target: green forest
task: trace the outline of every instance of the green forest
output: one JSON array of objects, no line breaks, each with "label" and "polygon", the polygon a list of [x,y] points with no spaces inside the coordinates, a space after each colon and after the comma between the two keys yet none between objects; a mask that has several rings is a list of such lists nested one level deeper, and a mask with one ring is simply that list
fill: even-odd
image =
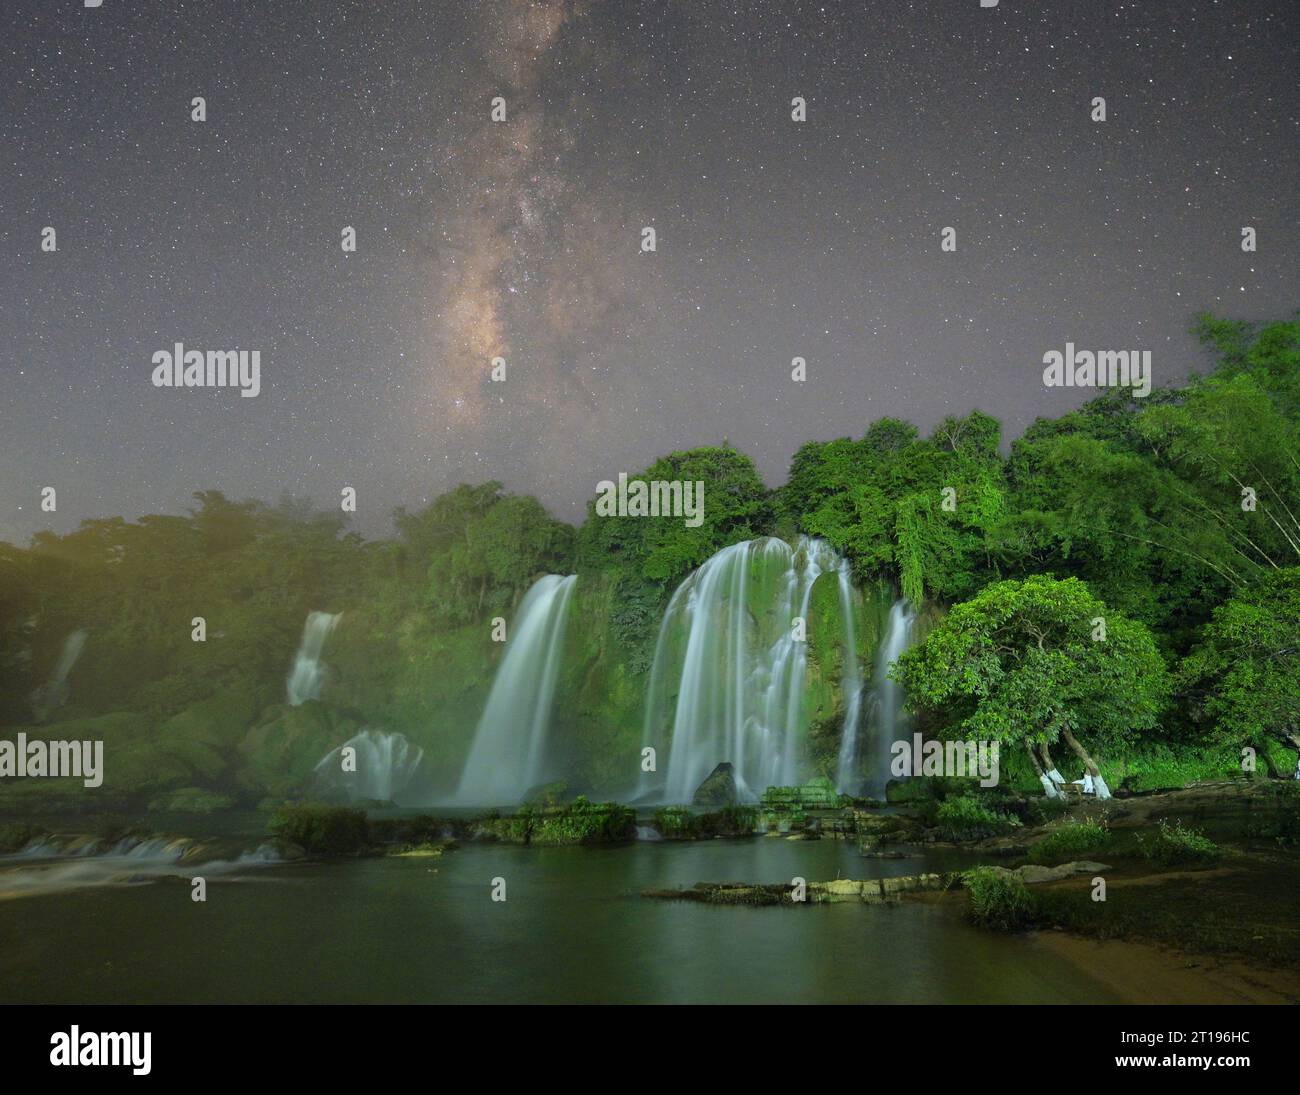
[{"label": "green forest", "polygon": [[[727,444],[667,454],[635,478],[705,482],[704,523],[595,516],[575,528],[553,518],[535,498],[507,493],[499,482],[457,486],[419,510],[397,509],[390,539],[366,539],[348,527],[348,516],[297,500],[236,500],[202,489],[186,514],[87,519],[66,535],[41,531],[26,545],[0,545],[0,732],[106,741],[105,793],[133,806],[181,794],[249,804],[292,795],[319,757],[365,724],[400,731],[424,747],[428,761],[454,781],[500,655],[489,622],[509,616],[533,581],[547,572],[579,576],[553,731],[575,787],[617,790],[639,747],[643,698],[659,620],[676,585],[722,547],[755,537],[821,536],[850,561],[858,589],[899,593],[926,613],[926,633],[894,670],[926,734],[1004,742],[1009,776],[1029,788],[1045,749],[1067,750],[1118,787],[1173,786],[1208,775],[1238,774],[1253,749],[1260,774],[1291,774],[1300,745],[1300,324],[1293,319],[1258,325],[1201,315],[1195,324],[1208,364],[1183,387],[1156,388],[1143,400],[1117,388],[1058,418],[1040,418],[1005,449],[999,420],[981,411],[946,418],[926,437],[908,422],[886,417],[856,437],[804,444],[794,455],[785,484],[769,490],[746,455]],[[343,614],[327,656],[332,676],[321,701],[285,706],[284,677],[310,610]],[[77,804],[79,786],[0,784],[0,808]],[[88,636],[60,704],[46,690],[70,633]]]}]

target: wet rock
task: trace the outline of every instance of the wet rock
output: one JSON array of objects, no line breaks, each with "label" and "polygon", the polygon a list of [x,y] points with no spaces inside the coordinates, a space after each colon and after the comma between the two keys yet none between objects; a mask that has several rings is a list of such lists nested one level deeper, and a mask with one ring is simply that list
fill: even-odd
[{"label": "wet rock", "polygon": [[852,880],[848,879],[806,883],[806,901],[796,903],[791,885],[774,885],[743,883],[698,883],[689,890],[644,890],[641,896],[666,900],[681,900],[720,905],[775,905],[816,904],[855,901],[878,903],[897,901],[906,894],[942,890],[953,884],[955,876],[935,872],[887,879]]},{"label": "wet rock", "polygon": [[692,801],[696,806],[717,806],[734,805],[739,800],[735,781],[733,765],[727,761],[718,764],[695,791]]}]

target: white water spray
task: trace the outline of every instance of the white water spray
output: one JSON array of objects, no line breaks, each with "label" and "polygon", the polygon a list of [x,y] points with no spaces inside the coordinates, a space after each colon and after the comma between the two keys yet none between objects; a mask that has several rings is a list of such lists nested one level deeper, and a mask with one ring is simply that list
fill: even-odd
[{"label": "white water spray", "polygon": [[[403,734],[384,732],[367,728],[325,756],[314,768],[318,778],[328,788],[343,792],[351,801],[368,800],[400,803],[402,794],[410,785],[423,757],[423,750],[409,741]],[[355,768],[347,771],[343,751],[349,748],[354,751]]]},{"label": "white water spray", "polygon": [[70,692],[68,678],[82,652],[87,636],[87,630],[79,629],[67,635],[53,675],[45,684],[34,691],[31,698],[32,707],[38,721],[42,721],[67,702]]},{"label": "white water spray", "polygon": [[321,660],[324,643],[337,624],[341,615],[314,611],[308,614],[301,642],[287,680],[287,703],[292,706],[297,706],[309,699],[318,699],[327,671]]},{"label": "white water spray", "polygon": [[905,600],[899,599],[891,607],[885,633],[877,652],[869,712],[870,756],[864,792],[868,797],[883,800],[890,775],[891,750],[894,742],[906,737],[907,721],[903,706],[903,688],[888,676],[890,669],[911,642],[915,614]]},{"label": "white water spray", "polygon": [[[801,537],[795,548],[774,537],[749,541],[723,548],[683,581],[671,598],[660,631],[647,701],[644,741],[651,746],[670,733],[662,797],[669,802],[689,802],[697,786],[719,762],[731,762],[740,796],[753,799],[768,785],[795,785],[805,774],[806,715],[804,705],[807,642],[794,636],[795,618],[807,620],[813,585],[822,573],[837,572],[845,638],[842,685],[846,701],[846,734],[855,740],[861,682],[853,649],[852,597],[845,561],[824,542]],[[680,682],[674,703],[665,691],[671,676],[680,667]],[[650,780],[643,775],[641,794],[651,793]],[[675,638],[683,630],[686,636],[684,652]]]},{"label": "white water spray", "polygon": [[520,803],[527,792],[548,778],[545,751],[571,596],[577,581],[577,576],[545,575],[527,591],[512,622],[506,648],[480,721],[455,796],[455,802],[473,805],[494,806]]}]

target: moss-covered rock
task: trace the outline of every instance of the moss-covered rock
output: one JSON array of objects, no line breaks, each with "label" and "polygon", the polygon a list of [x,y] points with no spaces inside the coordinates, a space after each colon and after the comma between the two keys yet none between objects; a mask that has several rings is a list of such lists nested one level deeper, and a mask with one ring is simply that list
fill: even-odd
[{"label": "moss-covered rock", "polygon": [[602,844],[627,842],[636,839],[636,812],[629,807],[614,803],[593,803],[580,796],[571,804],[563,809],[542,811],[537,814],[530,840],[531,844],[546,845]]},{"label": "moss-covered rock", "polygon": [[269,831],[276,838],[296,845],[313,855],[333,856],[354,854],[366,850],[371,843],[365,813],[350,808],[310,803],[283,806],[274,813],[269,823]]},{"label": "moss-covered rock", "polygon": [[538,808],[524,806],[510,816],[488,815],[475,821],[471,827],[471,835],[477,839],[495,840],[508,843],[543,845],[579,845],[620,843],[636,840],[636,811],[616,803],[592,803],[580,795],[569,806]]},{"label": "moss-covered rock", "polygon": [[569,788],[568,782],[564,780],[557,780],[531,789],[524,795],[524,802],[529,805],[544,808],[552,808],[562,806],[574,797]]},{"label": "moss-covered rock", "polygon": [[753,836],[758,831],[759,813],[755,807],[732,805],[717,811],[697,813],[686,807],[674,806],[663,807],[654,813],[652,824],[665,840],[695,840],[725,837]]},{"label": "moss-covered rock", "polygon": [[321,701],[310,700],[298,706],[277,705],[267,710],[239,744],[238,749],[243,765],[238,777],[240,786],[251,793],[263,793],[272,796],[290,795],[307,784],[316,765],[325,755],[355,735],[362,725],[355,715]]},{"label": "moss-covered rock", "polygon": [[734,805],[738,799],[738,795],[733,766],[730,762],[720,762],[694,792],[692,803],[698,806],[717,806]]}]

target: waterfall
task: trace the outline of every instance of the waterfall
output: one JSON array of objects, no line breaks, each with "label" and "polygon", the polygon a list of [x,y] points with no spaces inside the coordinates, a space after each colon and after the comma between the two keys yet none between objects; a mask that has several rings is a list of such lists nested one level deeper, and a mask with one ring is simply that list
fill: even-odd
[{"label": "waterfall", "polygon": [[856,781],[858,762],[858,733],[863,685],[856,649],[856,632],[848,564],[846,560],[841,562],[838,575],[841,613],[844,625],[844,659],[842,687],[846,707],[837,766],[836,786],[843,793],[855,793],[851,787]]},{"label": "waterfall", "polygon": [[[328,789],[340,791],[353,801],[367,800],[395,803],[410,784],[423,758],[423,750],[409,741],[403,734],[378,731],[367,728],[322,758],[315,767],[318,780]],[[348,747],[355,751],[355,769],[350,771],[345,768],[343,752]]]},{"label": "waterfall", "polygon": [[[842,680],[846,702],[846,732],[855,735],[860,681],[852,645],[853,630],[851,590],[845,561],[824,542],[801,537],[795,548],[774,537],[749,541],[723,548],[683,581],[671,598],[660,629],[646,707],[643,740],[651,746],[671,733],[662,796],[668,802],[689,802],[697,786],[720,761],[732,763],[739,795],[753,800],[768,785],[794,785],[804,774],[803,747],[807,729],[804,696],[807,644],[794,635],[795,618],[807,619],[813,585],[822,573],[837,572],[846,644]],[[675,703],[666,693],[671,673],[681,668]],[[640,794],[652,791],[644,775]],[[684,651],[675,637],[685,630]]]},{"label": "waterfall", "polygon": [[892,665],[910,644],[915,614],[906,601],[900,598],[891,606],[886,631],[877,652],[871,697],[869,772],[864,793],[869,797],[884,800],[886,786],[890,778],[891,751],[894,742],[901,739],[907,732],[906,716],[902,709],[903,687],[887,676]]},{"label": "waterfall", "polygon": [[44,721],[53,711],[66,704],[70,691],[67,680],[83,649],[87,636],[87,630],[79,629],[66,636],[53,676],[31,694],[31,705],[38,721]]},{"label": "waterfall", "polygon": [[455,797],[461,803],[489,806],[515,804],[547,777],[545,749],[570,600],[577,576],[546,575],[533,584],[525,595],[511,625],[506,647],[484,710],[478,724]]},{"label": "waterfall", "polygon": [[292,706],[297,706],[309,699],[318,699],[326,674],[326,668],[320,659],[325,641],[336,625],[341,615],[315,611],[308,613],[301,642],[287,680],[287,703]]}]

